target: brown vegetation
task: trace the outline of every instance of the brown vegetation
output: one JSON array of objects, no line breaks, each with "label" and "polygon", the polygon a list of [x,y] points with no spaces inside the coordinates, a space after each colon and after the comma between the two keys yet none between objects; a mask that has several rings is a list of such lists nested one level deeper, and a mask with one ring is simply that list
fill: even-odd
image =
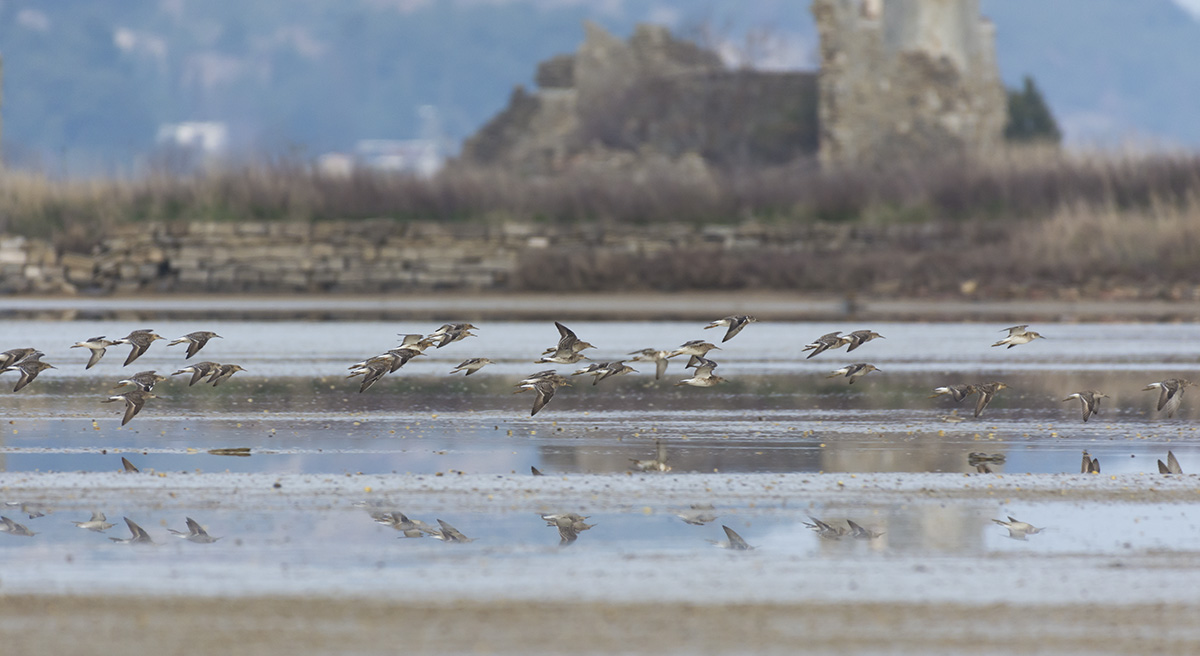
[{"label": "brown vegetation", "polygon": [[1186,154],[1071,156],[1052,150],[1024,149],[998,153],[988,161],[939,163],[905,170],[821,172],[807,163],[751,170],[709,168],[698,160],[651,158],[617,163],[586,161],[559,176],[520,178],[501,171],[454,168],[431,180],[361,171],[349,177],[323,176],[302,165],[278,164],[183,178],[152,177],[129,181],[57,182],[11,171],[0,173],[0,232],[52,238],[60,251],[88,252],[115,224],[143,221],[310,221],[385,217],[399,220],[499,222],[508,220],[619,225],[753,223],[781,227],[840,225],[850,230],[846,243],[794,248],[739,250],[719,246],[653,253],[590,253],[585,247],[554,249],[527,258],[511,285],[515,289],[719,289],[762,288],[940,294],[1001,284],[1008,290],[1058,283],[1102,290],[1121,285],[1162,285],[1166,295],[1175,282],[1196,282],[1192,269],[1200,256],[1200,155]]}]

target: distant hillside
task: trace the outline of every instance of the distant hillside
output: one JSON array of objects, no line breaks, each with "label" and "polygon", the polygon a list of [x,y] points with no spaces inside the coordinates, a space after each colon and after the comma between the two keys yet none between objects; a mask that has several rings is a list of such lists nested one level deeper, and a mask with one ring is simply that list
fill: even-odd
[{"label": "distant hillside", "polygon": [[[537,62],[577,48],[583,37],[582,20],[592,19],[623,38],[641,21],[665,23],[679,35],[699,35],[704,25],[710,40],[730,54],[782,69],[815,62],[816,39],[807,3],[784,0],[609,0],[605,1],[493,0],[204,0],[123,0],[119,2],[8,0],[0,4],[0,56],[4,56],[2,145],[6,159],[14,165],[70,174],[132,172],[153,148],[159,125],[184,121],[227,122],[235,153],[311,155],[350,148],[358,139],[421,137],[420,106],[436,107],[442,135],[454,147],[505,106],[515,84],[531,85]],[[1169,0],[983,0],[984,13],[997,23],[1000,68],[1009,84],[1016,86],[1024,74],[1034,75],[1071,140],[1137,133],[1200,146],[1200,125],[1191,114],[1200,103],[1200,23]]]}]

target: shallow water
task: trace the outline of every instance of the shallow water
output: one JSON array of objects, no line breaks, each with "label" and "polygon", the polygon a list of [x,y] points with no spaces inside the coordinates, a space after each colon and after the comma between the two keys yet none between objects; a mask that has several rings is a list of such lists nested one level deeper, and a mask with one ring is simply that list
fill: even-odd
[{"label": "shallow water", "polygon": [[[160,323],[152,327],[171,337],[202,327],[222,333],[195,358],[238,363],[248,369],[218,387],[185,385],[186,373],[160,384],[143,412],[124,428],[119,425],[123,404],[100,404],[119,378],[150,368],[168,375],[184,365],[182,347],[158,342],[131,366],[121,366],[128,347],[115,346],[95,368],[84,371],[87,352],[65,346],[96,334],[123,335],[135,325],[87,322],[4,321],[3,345],[37,345],[56,366],[19,393],[0,393],[0,413],[8,422],[0,436],[0,466],[15,471],[102,471],[114,468],[114,453],[130,454],[140,466],[171,471],[490,473],[526,472],[530,466],[557,473],[625,472],[631,458],[653,458],[655,439],[666,442],[674,471],[848,471],[966,472],[971,451],[1007,457],[997,472],[1074,472],[1083,449],[1100,458],[1105,472],[1153,471],[1168,442],[1181,460],[1200,460],[1196,424],[1200,409],[1189,397],[1174,420],[1155,412],[1156,393],[1141,390],[1150,381],[1187,376],[1200,360],[1200,327],[1190,324],[1067,324],[1038,326],[1051,337],[1010,350],[988,346],[1002,335],[987,325],[898,323],[872,326],[886,336],[853,352],[833,351],[805,360],[802,344],[826,332],[855,326],[793,323],[756,323],[712,353],[728,383],[711,389],[679,387],[683,358],[673,360],[663,380],[654,381],[651,363],[635,363],[643,371],[592,385],[585,375],[559,393],[537,417],[528,417],[532,394],[512,395],[514,381],[548,366],[532,362],[558,335],[551,323],[484,323],[478,337],[429,351],[360,395],[357,379],[345,379],[348,365],[395,345],[396,333],[433,330],[430,324],[263,322]],[[692,323],[573,323],[576,333],[598,345],[596,359],[613,359],[646,346],[668,349],[690,339],[721,337]],[[945,397],[927,398],[935,385],[1003,379],[1008,384],[978,420],[972,417],[974,398],[960,405]],[[1091,387],[1108,393],[1103,412],[1084,424],[1077,401],[1062,402],[1066,394]],[[856,360],[873,362],[881,369],[851,385],[826,373]],[[497,362],[470,377],[447,375],[463,359],[485,355]],[[208,455],[209,448],[252,448],[248,459]]]},{"label": "shallow water", "polygon": [[[112,472],[125,455],[148,475],[166,474],[168,483],[223,472],[336,477],[359,474],[433,477],[528,477],[531,465],[556,478],[624,474],[633,459],[653,458],[657,439],[666,444],[672,476],[903,472],[951,490],[973,451],[1004,456],[999,475],[1077,473],[1082,449],[1101,459],[1104,476],[1152,473],[1171,448],[1188,472],[1200,467],[1199,394],[1192,389],[1174,420],[1159,415],[1145,384],[1170,377],[1192,377],[1200,360],[1200,326],[1192,324],[1048,324],[1035,327],[1050,338],[1012,349],[992,348],[1001,325],[882,323],[869,326],[887,336],[850,353],[836,350],[805,360],[802,345],[823,333],[866,326],[817,323],[758,323],[712,353],[728,383],[708,390],[677,386],[683,363],[673,360],[663,381],[653,380],[652,367],[593,386],[582,376],[532,419],[530,394],[512,395],[515,380],[546,367],[532,361],[558,338],[552,322],[481,322],[479,336],[427,353],[361,395],[346,366],[396,345],[396,333],[431,331],[437,323],[220,321],[135,324],[11,320],[0,323],[1,347],[38,346],[55,366],[19,393],[0,393],[0,475],[8,486],[59,480],[44,472]],[[1159,567],[1155,559],[1189,553],[1200,536],[1200,506],[1195,503],[1091,503],[948,497],[939,501],[848,494],[843,501],[800,499],[717,502],[720,519],[703,527],[685,525],[668,506],[613,482],[617,506],[585,498],[570,508],[538,507],[537,498],[509,498],[502,507],[458,511],[448,502],[337,498],[267,505],[239,498],[237,477],[222,492],[153,501],[117,490],[91,494],[85,474],[78,497],[62,501],[53,487],[3,501],[54,506],[46,517],[24,520],[17,505],[4,512],[39,533],[33,539],[0,534],[0,583],[8,590],[220,593],[397,594],[414,585],[432,597],[576,598],[705,600],[814,599],[955,599],[973,602],[1089,599],[1097,590],[1063,585],[1061,578],[1106,568],[1109,582],[1141,600],[1193,599],[1200,572]],[[158,342],[136,364],[120,366],[128,347],[113,347],[97,367],[84,371],[87,353],[67,346],[92,335],[118,336],[146,326],[169,338],[202,328],[222,333],[195,358],[239,363],[248,370],[215,388],[171,378],[130,425],[120,428],[121,406],[99,403],[119,378],[148,368],[169,374],[184,364],[182,349]],[[571,322],[580,337],[598,345],[595,359],[614,359],[643,347],[670,348],[688,340],[722,336],[691,322]],[[440,516],[478,540],[465,546],[405,538],[371,520],[370,512],[395,508],[431,523]],[[1009,383],[978,420],[971,403],[928,397],[935,385],[993,380]],[[836,522],[849,518],[885,534],[874,541],[823,541],[802,525],[812,515]],[[584,511],[597,526],[568,547],[535,515],[537,511]],[[1103,413],[1085,424],[1067,394],[1092,387],[1109,393]],[[164,528],[183,529],[184,516],[193,516],[223,540],[211,545],[184,543]],[[1013,540],[991,520],[1010,515],[1049,529],[1024,541]],[[150,530],[159,547],[113,544],[105,536],[126,536],[122,515]],[[852,385],[824,374],[850,362],[872,362],[881,369]],[[724,540],[723,523],[759,548],[746,554],[714,549],[706,540]],[[118,526],[101,535],[73,527],[96,507]],[[481,355],[498,361],[470,378],[446,374],[458,362]],[[719,590],[691,573],[721,567],[731,581]],[[248,458],[209,454],[210,449],[249,447]],[[563,587],[559,577],[578,577],[584,584]],[[1137,563],[1136,575],[1114,563]]]}]

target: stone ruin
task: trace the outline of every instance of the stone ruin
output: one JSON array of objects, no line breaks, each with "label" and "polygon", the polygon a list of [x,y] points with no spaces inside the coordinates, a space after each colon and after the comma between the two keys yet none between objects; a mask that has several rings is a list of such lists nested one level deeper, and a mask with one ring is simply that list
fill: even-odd
[{"label": "stone ruin", "polygon": [[715,53],[673,36],[663,27],[640,24],[628,41],[617,38],[593,22],[586,22],[584,42],[575,53],[556,56],[539,64],[536,76],[537,90],[514,89],[509,106],[465,142],[458,164],[501,167],[527,174],[555,173],[578,164],[657,157],[677,163],[681,160],[722,165],[781,163],[816,152],[816,74],[809,72],[783,73],[728,69]]},{"label": "stone ruin", "polygon": [[869,167],[984,152],[1000,143],[1007,114],[1006,96],[994,58],[994,26],[979,17],[979,0],[813,0],[811,8],[820,34],[821,71],[776,73],[727,69],[715,53],[671,36],[665,28],[640,24],[628,42],[615,37],[593,22],[585,23],[586,38],[577,52],[558,56],[540,63],[533,92],[518,86],[505,109],[465,143],[459,164],[499,167],[527,174],[555,173],[584,162],[641,161],[656,157],[677,163],[687,157],[706,165],[778,164],[818,154],[824,167]]},{"label": "stone ruin", "polygon": [[877,166],[941,156],[978,155],[1001,144],[1007,116],[1007,99],[994,56],[994,25],[980,17],[978,0],[813,0],[812,9],[820,35],[821,66],[819,84],[820,159],[823,166],[846,167]]}]

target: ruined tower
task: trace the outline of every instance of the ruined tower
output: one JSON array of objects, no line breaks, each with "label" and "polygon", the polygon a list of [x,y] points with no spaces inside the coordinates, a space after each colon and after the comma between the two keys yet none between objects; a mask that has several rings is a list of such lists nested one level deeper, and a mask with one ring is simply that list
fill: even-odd
[{"label": "ruined tower", "polygon": [[[3,58],[0,56],[0,110],[3,106]],[[0,118],[0,144],[4,143],[2,139],[3,129],[2,118]],[[4,162],[0,159],[0,167]]]},{"label": "ruined tower", "polygon": [[924,161],[933,157],[978,154],[1000,144],[1006,117],[1006,96],[994,57],[994,26],[979,16],[979,0],[813,0],[812,9],[820,35],[821,68],[819,79],[820,160],[824,166],[839,167],[884,166],[904,161]]}]

